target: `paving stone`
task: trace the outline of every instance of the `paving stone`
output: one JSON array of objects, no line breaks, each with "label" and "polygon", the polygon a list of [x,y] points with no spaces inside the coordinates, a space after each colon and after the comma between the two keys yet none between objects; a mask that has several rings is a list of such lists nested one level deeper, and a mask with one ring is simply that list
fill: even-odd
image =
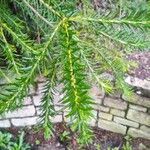
[{"label": "paving stone", "polygon": [[128,132],[128,136],[129,135],[136,138],[139,137],[143,138],[148,139],[150,140],[150,134],[141,130],[133,128],[129,128]]},{"label": "paving stone", "polygon": [[114,117],[114,121],[120,124],[129,126],[137,128],[139,127],[139,124],[135,122],[122,118],[118,117]]},{"label": "paving stone", "polygon": [[110,108],[105,106],[100,105],[96,105],[95,107],[97,111],[98,110],[105,112],[109,112]]},{"label": "paving stone", "polygon": [[29,106],[25,106],[14,111],[10,112],[10,111],[3,116],[6,118],[10,118],[23,117],[34,116],[35,114],[35,109],[33,105],[27,105]]},{"label": "paving stone", "polygon": [[103,129],[118,133],[125,134],[126,134],[127,127],[120,124],[116,123],[112,121],[108,121],[100,119],[99,118],[98,127],[99,127]]},{"label": "paving stone", "polygon": [[8,120],[0,120],[0,128],[7,128],[11,127],[10,121]]},{"label": "paving stone", "polygon": [[149,127],[142,125],[140,128],[141,130],[145,132],[150,134],[150,127]]},{"label": "paving stone", "polygon": [[11,119],[11,123],[15,126],[18,127],[25,126],[29,126],[34,125],[38,123],[38,117],[29,117],[27,118],[23,118]]},{"label": "paving stone", "polygon": [[124,100],[130,102],[134,104],[141,105],[139,106],[144,106],[148,108],[150,108],[150,99],[145,97],[140,96],[136,94],[132,94],[132,96],[128,97],[126,97],[123,93],[122,98]]},{"label": "paving stone", "polygon": [[130,108],[140,111],[145,112],[147,111],[147,108],[141,106],[135,105],[130,104],[129,107]]},{"label": "paving stone", "polygon": [[30,98],[29,96],[25,98],[24,101],[23,105],[32,105],[32,101],[31,96]]},{"label": "paving stone", "polygon": [[112,120],[112,116],[113,117],[111,114],[103,112],[99,112],[99,117],[107,120]]},{"label": "paving stone", "polygon": [[110,113],[116,116],[124,117],[125,116],[125,112],[121,110],[111,108]]},{"label": "paving stone", "polygon": [[145,125],[150,126],[150,115],[146,113],[131,109],[129,109],[127,115],[127,119],[129,119],[142,124]]},{"label": "paving stone", "polygon": [[127,108],[127,103],[126,102],[119,99],[114,99],[107,97],[104,99],[104,105],[115,108],[122,110],[126,110]]}]

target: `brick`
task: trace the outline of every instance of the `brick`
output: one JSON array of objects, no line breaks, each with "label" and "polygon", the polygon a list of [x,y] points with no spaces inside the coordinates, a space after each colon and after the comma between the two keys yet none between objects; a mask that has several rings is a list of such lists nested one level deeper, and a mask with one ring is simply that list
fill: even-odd
[{"label": "brick", "polygon": [[110,108],[105,106],[100,105],[96,105],[95,109],[96,108],[98,110],[105,112],[109,112]]},{"label": "brick", "polygon": [[142,125],[140,128],[141,130],[145,132],[150,134],[150,127],[149,127]]},{"label": "brick", "polygon": [[114,121],[120,124],[129,126],[137,128],[139,127],[139,124],[135,122],[122,118],[118,117],[114,117]]},{"label": "brick", "polygon": [[7,128],[11,127],[10,121],[8,120],[0,120],[0,128]]},{"label": "brick", "polygon": [[119,99],[113,99],[108,97],[104,99],[104,105],[110,107],[122,110],[126,110],[127,108],[127,103],[126,102]]},{"label": "brick", "polygon": [[63,122],[62,121],[62,115],[56,115],[56,116],[51,118],[50,116],[50,118],[53,123]]},{"label": "brick", "polygon": [[124,117],[125,116],[125,112],[121,110],[111,108],[110,113],[116,116]]},{"label": "brick", "polygon": [[149,98],[143,97],[136,94],[132,94],[132,96],[128,97],[126,97],[123,93],[122,98],[124,100],[130,102],[134,104],[135,104],[149,108],[150,108],[150,102]]},{"label": "brick", "polygon": [[56,111],[61,111],[62,107],[61,105],[56,105],[55,108]]},{"label": "brick", "polygon": [[92,114],[93,112],[93,117],[89,119],[89,125],[94,127],[95,126],[96,126],[97,117],[98,113],[96,110],[93,110]]},{"label": "brick", "polygon": [[64,94],[56,93],[53,95],[54,100],[53,98],[54,104],[55,105],[63,105],[61,102],[62,98],[63,100]]},{"label": "brick", "polygon": [[141,91],[142,95],[147,96],[145,97],[150,97],[150,81],[149,80],[145,80],[144,78],[144,80],[136,77],[130,76],[129,76],[125,79],[125,83],[126,82],[130,85],[134,87],[135,87]]},{"label": "brick", "polygon": [[40,107],[36,107],[36,114],[39,115],[42,113],[41,108]]},{"label": "brick", "polygon": [[108,121],[100,119],[99,118],[98,127],[99,127],[105,130],[107,130],[118,133],[125,134],[126,134],[127,127],[119,124],[112,121]]},{"label": "brick", "polygon": [[33,101],[35,106],[40,106],[41,104],[41,102],[43,94],[38,94],[40,95],[33,96]]},{"label": "brick", "polygon": [[140,111],[145,112],[147,111],[147,108],[141,106],[135,105],[130,104],[129,107],[130,108]]},{"label": "brick", "polygon": [[27,118],[23,118],[11,119],[11,123],[15,126],[18,127],[25,126],[29,126],[34,125],[38,123],[38,117],[29,117]]},{"label": "brick", "polygon": [[95,102],[97,104],[102,104],[102,99],[103,99],[105,94],[104,91],[101,90],[98,86],[94,85],[89,91],[89,93],[91,97]]},{"label": "brick", "polygon": [[38,92],[37,91],[36,87],[32,86],[29,87],[29,93],[28,91],[29,95],[34,95]]},{"label": "brick", "polygon": [[108,113],[100,112],[99,113],[99,117],[107,120],[112,120],[112,115]]},{"label": "brick", "polygon": [[143,138],[148,139],[150,140],[150,134],[141,130],[133,128],[129,128],[128,132],[128,136],[129,135],[136,138],[139,137]]},{"label": "brick", "polygon": [[150,115],[146,113],[131,109],[129,109],[127,115],[127,119],[129,119],[136,122],[140,123],[144,125],[150,126]]},{"label": "brick", "polygon": [[10,118],[23,117],[34,116],[35,114],[35,109],[33,105],[28,105],[30,106],[25,106],[20,108],[16,110],[11,112],[9,110],[9,112],[5,114],[5,118]]},{"label": "brick", "polygon": [[25,98],[24,101],[23,105],[32,105],[32,101],[31,96],[30,98],[29,96]]}]

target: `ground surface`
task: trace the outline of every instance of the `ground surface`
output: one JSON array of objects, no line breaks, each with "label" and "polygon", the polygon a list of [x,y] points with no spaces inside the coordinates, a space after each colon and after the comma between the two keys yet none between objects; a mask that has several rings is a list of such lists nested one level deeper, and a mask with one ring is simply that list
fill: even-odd
[{"label": "ground surface", "polygon": [[[122,149],[122,145],[126,142],[125,137],[123,137],[123,135],[107,131],[96,128],[93,128],[94,134],[94,139],[93,143],[85,147],[80,148],[76,141],[76,140],[71,134],[68,136],[63,136],[64,131],[65,132],[68,132],[69,130],[66,126],[66,125],[62,123],[59,123],[55,125],[55,129],[56,131],[54,137],[49,140],[44,140],[43,134],[42,130],[37,130],[36,128],[28,129],[23,129],[26,131],[25,140],[28,143],[32,146],[32,149],[30,150],[69,150],[69,148],[72,150],[98,150],[99,145],[101,145],[101,150],[108,150],[105,148],[109,147],[113,148],[116,147],[120,147],[120,150]],[[135,139],[130,139],[129,141],[133,148],[133,150],[150,150],[150,140],[146,140],[139,138]],[[15,136],[17,136],[20,129],[16,128],[10,128],[12,129],[7,129]]]},{"label": "ground surface", "polygon": [[137,52],[135,53],[134,53],[128,56],[130,57],[127,57],[131,60],[132,60],[138,64],[138,66],[130,72],[130,74],[141,79],[145,79],[150,80],[150,52]]}]

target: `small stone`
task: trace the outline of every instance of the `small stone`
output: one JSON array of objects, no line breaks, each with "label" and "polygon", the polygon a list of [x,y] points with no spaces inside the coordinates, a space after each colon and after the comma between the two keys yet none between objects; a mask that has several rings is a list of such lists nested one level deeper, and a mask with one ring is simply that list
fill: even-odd
[{"label": "small stone", "polygon": [[122,118],[118,117],[114,117],[114,121],[120,124],[129,126],[137,128],[139,127],[139,124],[135,122]]},{"label": "small stone", "polygon": [[129,107],[130,108],[140,111],[145,112],[147,111],[147,108],[141,106],[135,105],[130,104]]},{"label": "small stone", "polygon": [[146,138],[144,139],[149,139],[150,141],[150,134],[141,130],[133,128],[129,128],[128,133],[130,135],[133,137],[138,138],[136,137]]},{"label": "small stone", "polygon": [[23,118],[11,119],[12,124],[17,127],[25,126],[29,126],[34,125],[38,123],[37,119],[39,118],[37,117],[30,117],[26,118]]},{"label": "small stone", "polygon": [[10,121],[8,120],[0,120],[0,128],[7,128],[11,127]]},{"label": "small stone", "polygon": [[150,115],[146,113],[131,109],[129,109],[127,115],[127,119],[129,119],[142,124],[145,125],[150,126]]},{"label": "small stone", "polygon": [[107,130],[118,133],[125,134],[126,134],[127,127],[119,124],[111,121],[107,121],[105,120],[99,119],[98,126],[103,129],[106,130]]},{"label": "small stone", "polygon": [[104,105],[115,108],[122,110],[126,110],[127,108],[127,103],[119,99],[113,99],[108,97],[104,99]]},{"label": "small stone", "polygon": [[149,127],[142,125],[140,128],[141,130],[150,134],[150,127]]},{"label": "small stone", "polygon": [[112,116],[113,117],[111,114],[102,112],[99,112],[99,117],[107,120],[112,120]]},{"label": "small stone", "polygon": [[110,113],[116,116],[124,117],[125,116],[125,112],[121,110],[111,108]]}]

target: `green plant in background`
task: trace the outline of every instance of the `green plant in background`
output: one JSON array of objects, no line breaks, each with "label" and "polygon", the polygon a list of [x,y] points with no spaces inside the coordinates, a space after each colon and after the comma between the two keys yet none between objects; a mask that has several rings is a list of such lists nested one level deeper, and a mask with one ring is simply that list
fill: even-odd
[{"label": "green plant in background", "polygon": [[131,137],[130,136],[126,136],[125,139],[126,141],[124,145],[123,146],[123,150],[133,150],[131,143],[130,145],[131,141]]},{"label": "green plant in background", "polygon": [[5,150],[9,148],[11,144],[10,141],[12,137],[12,135],[8,133],[4,133],[0,132],[0,149],[4,149]]},{"label": "green plant in background", "polygon": [[5,150],[30,150],[30,146],[26,143],[24,141],[24,132],[21,132],[21,133],[18,138],[19,139],[14,140],[13,136],[11,135],[13,134],[8,133],[4,133],[0,132],[0,149]]},{"label": "green plant in background", "polygon": [[[15,109],[22,106],[23,98],[28,94],[30,87],[34,82],[36,77],[40,74],[44,76],[46,79],[45,85],[43,91],[41,120],[40,123],[45,132],[45,137],[47,138],[53,135],[53,126],[51,119],[56,113],[53,103],[53,96],[56,84],[63,83],[64,86],[62,92],[64,95],[62,102],[67,110],[70,121],[71,129],[79,133],[79,141],[84,144],[90,142],[92,137],[92,132],[88,124],[93,115],[92,111],[94,102],[89,95],[89,89],[92,83],[98,84],[100,88],[104,89],[108,93],[118,89],[129,95],[131,89],[124,83],[124,77],[130,66],[123,56],[133,50],[148,49],[150,42],[149,36],[150,30],[150,10],[147,2],[144,6],[135,9],[133,8],[124,9],[118,2],[111,2],[109,8],[104,10],[100,9],[96,11],[90,1],[91,0],[71,0],[67,1],[55,0],[0,0],[0,50],[2,67],[0,69],[0,73],[7,82],[1,89],[0,96],[0,112],[1,114],[7,111]],[[99,76],[99,75],[106,71],[110,71],[115,77],[115,86],[112,86],[112,82]],[[12,72],[16,76],[13,80],[8,76],[8,72]]]},{"label": "green plant in background", "polygon": [[71,140],[70,133],[71,132],[65,131],[61,134],[60,135],[60,140],[63,142],[67,142],[65,141]]}]

